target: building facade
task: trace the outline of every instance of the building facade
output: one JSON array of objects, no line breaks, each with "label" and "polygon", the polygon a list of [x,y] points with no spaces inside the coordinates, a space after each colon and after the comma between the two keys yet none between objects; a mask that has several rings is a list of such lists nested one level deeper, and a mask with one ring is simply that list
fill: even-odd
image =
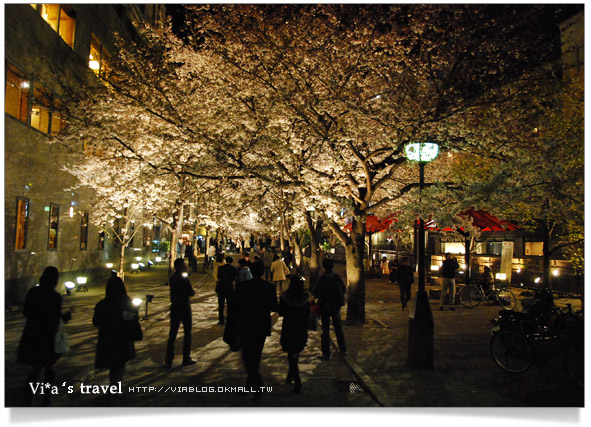
[{"label": "building facade", "polygon": [[[112,262],[117,263],[119,249],[92,221],[93,211],[88,207],[92,193],[88,190],[73,190],[77,181],[68,171],[68,158],[82,153],[83,143],[80,143],[80,152],[74,153],[57,144],[48,144],[50,137],[64,128],[66,121],[58,111],[64,81],[71,79],[82,79],[108,70],[109,51],[113,51],[115,34],[130,37],[136,36],[134,24],[144,21],[152,23],[164,17],[164,8],[160,5],[134,5],[82,4],[72,5],[50,4],[6,4],[5,9],[5,129],[4,135],[5,195],[4,261],[6,305],[22,303],[26,290],[35,285],[44,268],[51,265],[56,266],[62,274],[60,284],[82,274],[91,282],[109,275],[105,263]],[[152,227],[137,229],[133,244],[129,245],[128,257],[151,253]]]}]

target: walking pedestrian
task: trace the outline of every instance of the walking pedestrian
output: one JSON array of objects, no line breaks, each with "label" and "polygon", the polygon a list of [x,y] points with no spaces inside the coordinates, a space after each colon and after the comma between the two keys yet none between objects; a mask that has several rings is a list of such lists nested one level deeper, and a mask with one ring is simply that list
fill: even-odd
[{"label": "walking pedestrian", "polygon": [[272,280],[275,286],[275,289],[281,293],[283,291],[282,287],[283,281],[287,279],[287,277],[290,273],[289,269],[283,260],[280,259],[278,255],[274,255],[272,264],[271,265],[271,269]]},{"label": "walking pedestrian", "polygon": [[265,252],[263,256],[263,263],[265,267],[265,280],[268,281],[272,281],[271,268],[274,258],[274,256],[270,249],[265,249]]},{"label": "walking pedestrian", "polygon": [[318,299],[322,324],[321,347],[322,354],[319,356],[323,360],[330,360],[330,326],[331,318],[338,345],[341,354],[346,356],[346,344],[341,322],[341,316],[340,311],[345,302],[346,287],[341,278],[333,272],[334,260],[325,258],[321,263],[325,271],[318,279],[314,289],[314,297]]},{"label": "walking pedestrian", "polygon": [[[59,273],[57,267],[49,266],[43,272],[39,280],[39,285],[31,288],[27,293],[23,309],[23,314],[27,318],[17,350],[17,361],[33,367],[27,378],[25,388],[24,406],[32,406],[33,393],[30,383],[36,383],[43,369],[45,377],[45,383],[53,385],[55,378],[54,365],[62,355],[55,352],[55,338],[59,328],[60,320],[66,323],[71,319],[71,312],[61,313],[62,303],[61,295],[55,289],[58,283]],[[47,407],[51,402],[51,396],[49,392],[43,395],[43,404]]]},{"label": "walking pedestrian", "polygon": [[305,270],[309,272],[310,268],[311,255],[312,253],[311,245],[308,243],[305,247],[303,253],[303,262]]},{"label": "walking pedestrian", "polygon": [[386,256],[383,256],[381,262],[381,266],[380,264],[382,275],[385,277],[389,277],[390,271],[389,266],[389,262]]},{"label": "walking pedestrian", "polygon": [[185,255],[188,259],[189,265],[191,268],[192,273],[196,273],[198,269],[197,260],[195,253],[195,248],[191,241],[187,241],[186,245],[185,254]]},{"label": "walking pedestrian", "polygon": [[409,257],[402,258],[402,264],[398,267],[397,278],[400,291],[400,298],[403,311],[405,309],[411,297],[411,287],[413,282],[414,276],[414,272],[412,268],[409,264]]},{"label": "walking pedestrian", "polygon": [[170,309],[170,328],[165,359],[165,368],[171,369],[174,356],[174,345],[180,324],[182,321],[184,334],[183,345],[183,358],[182,365],[187,366],[197,363],[190,358],[191,346],[192,314],[190,298],[196,294],[186,273],[186,267],[183,259],[177,259],[174,263],[175,272],[169,278],[171,304]]},{"label": "walking pedestrian", "polygon": [[[236,277],[237,269],[231,265],[233,261],[233,257],[226,257],[225,262],[220,264],[216,271],[216,286],[215,290],[218,296],[218,325],[224,325],[225,319],[224,311],[226,302],[228,297],[233,291],[233,284]],[[220,253],[217,257],[223,257]]]},{"label": "walking pedestrian", "polygon": [[301,390],[301,379],[299,373],[298,361],[300,352],[304,349],[307,343],[308,333],[308,319],[310,312],[310,307],[309,303],[310,297],[309,293],[304,288],[305,283],[303,278],[297,274],[291,277],[288,289],[280,295],[279,310],[279,315],[283,317],[283,321],[280,342],[283,351],[287,352],[289,368],[286,383],[294,382],[294,387],[293,392],[299,394]]},{"label": "walking pedestrian", "polygon": [[440,304],[439,311],[444,309],[446,294],[449,294],[449,309],[453,311],[454,310],[455,288],[455,273],[458,268],[459,270],[459,265],[453,254],[449,253],[445,253],[445,259],[442,264],[441,272],[442,278],[442,287],[440,299]]},{"label": "walking pedestrian", "polygon": [[[261,278],[264,272],[264,267],[262,263],[254,263],[252,267],[253,279],[237,283],[235,293],[237,308],[237,322],[243,361],[247,374],[246,388],[258,390],[265,385],[259,371],[261,357],[266,337],[271,335],[271,313],[278,310],[277,298],[272,285]],[[256,393],[253,399],[258,399],[261,393]]]},{"label": "walking pedestrian", "polygon": [[99,329],[95,361],[95,368],[100,369],[108,368],[110,384],[114,385],[122,380],[125,370],[125,364],[136,357],[134,341],[142,339],[138,311],[131,302],[122,279],[114,275],[107,281],[105,296],[95,307],[92,323]]}]

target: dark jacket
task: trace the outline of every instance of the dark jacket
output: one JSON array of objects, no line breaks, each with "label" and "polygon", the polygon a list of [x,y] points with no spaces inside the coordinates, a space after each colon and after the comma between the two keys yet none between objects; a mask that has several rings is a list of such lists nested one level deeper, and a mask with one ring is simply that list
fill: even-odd
[{"label": "dark jacket", "polygon": [[259,278],[253,278],[253,279],[237,283],[234,294],[237,311],[237,330],[240,335],[249,334],[249,335],[268,336],[271,334],[271,312],[278,310],[278,306],[275,288],[271,283]]},{"label": "dark jacket", "polygon": [[455,270],[459,269],[459,265],[457,261],[457,259],[453,258],[454,259],[447,260],[447,259],[443,261],[442,266],[441,273],[442,277],[449,278],[454,278],[455,276]]},{"label": "dark jacket", "polygon": [[412,284],[414,279],[414,272],[413,268],[409,265],[402,264],[398,266],[397,273],[397,281],[400,286],[408,286]]},{"label": "dark jacket", "polygon": [[318,279],[314,288],[314,292],[313,293],[314,297],[318,299],[321,311],[322,312],[333,311],[331,310],[338,309],[344,305],[344,296],[346,293],[346,286],[340,277],[336,274],[332,272],[324,272]]},{"label": "dark jacket", "polygon": [[126,362],[136,357],[133,340],[131,334],[131,320],[124,319],[124,312],[127,312],[127,316],[138,315],[137,310],[131,303],[130,298],[125,295],[116,299],[112,300],[103,299],[95,306],[93,320],[93,325],[99,328],[95,362],[95,368],[120,368],[124,366]]},{"label": "dark jacket", "polygon": [[289,291],[281,293],[279,304],[279,315],[284,316],[282,327],[280,342],[282,349],[288,353],[299,353],[304,349],[307,343],[308,332],[309,303],[310,296],[305,290],[301,293],[295,294]]},{"label": "dark jacket", "polygon": [[53,289],[41,286],[30,288],[26,296],[23,313],[27,319],[17,351],[17,362],[32,365],[54,364],[61,355],[55,353],[55,338],[58,328],[61,315],[62,300],[60,295]]},{"label": "dark jacket", "polygon": [[171,306],[175,308],[186,308],[190,309],[190,298],[195,295],[195,292],[188,277],[184,277],[178,272],[174,272],[169,278],[170,292]]},{"label": "dark jacket", "polygon": [[224,264],[218,268],[218,274],[217,272],[218,280],[215,291],[219,294],[228,296],[233,293],[234,289],[234,282],[237,276],[238,269],[230,264]]}]

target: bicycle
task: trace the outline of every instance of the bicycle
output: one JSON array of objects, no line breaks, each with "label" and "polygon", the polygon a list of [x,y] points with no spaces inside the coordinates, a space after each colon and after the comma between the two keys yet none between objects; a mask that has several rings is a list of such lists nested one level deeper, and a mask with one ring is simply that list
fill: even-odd
[{"label": "bicycle", "polygon": [[511,310],[515,307],[516,301],[515,295],[505,286],[496,287],[494,286],[485,292],[480,283],[476,285],[467,285],[460,292],[459,297],[461,304],[468,308],[473,308],[477,306],[482,302],[490,302],[494,300],[505,310]]},{"label": "bicycle", "polygon": [[504,323],[498,324],[491,331],[492,335],[490,345],[491,354],[496,364],[506,371],[512,373],[518,373],[525,372],[531,365],[544,366],[549,359],[562,353],[564,354],[563,363],[571,379],[580,386],[584,387],[584,353],[583,332],[584,322],[581,314],[573,311],[572,307],[569,303],[565,310],[554,307],[551,324],[540,323],[537,318],[530,318],[525,314],[508,314],[512,319]]}]

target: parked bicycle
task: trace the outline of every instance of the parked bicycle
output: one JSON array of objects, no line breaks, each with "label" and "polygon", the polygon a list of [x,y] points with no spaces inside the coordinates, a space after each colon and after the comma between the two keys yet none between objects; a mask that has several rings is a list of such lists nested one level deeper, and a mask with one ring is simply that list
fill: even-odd
[{"label": "parked bicycle", "polygon": [[467,308],[473,308],[477,306],[482,302],[489,302],[487,303],[497,302],[500,306],[506,310],[511,310],[515,307],[516,301],[515,295],[505,286],[494,286],[485,291],[480,283],[476,285],[466,285],[461,291],[459,295],[460,302]]},{"label": "parked bicycle", "polygon": [[571,379],[580,386],[584,386],[584,348],[583,333],[584,323],[582,313],[575,312],[569,303],[565,309],[553,307],[550,324],[542,317],[526,313],[506,312],[501,312],[491,332],[492,336],[490,344],[491,354],[497,365],[509,373],[520,373],[526,371],[531,365],[543,366],[553,357],[563,354],[563,363]]}]

